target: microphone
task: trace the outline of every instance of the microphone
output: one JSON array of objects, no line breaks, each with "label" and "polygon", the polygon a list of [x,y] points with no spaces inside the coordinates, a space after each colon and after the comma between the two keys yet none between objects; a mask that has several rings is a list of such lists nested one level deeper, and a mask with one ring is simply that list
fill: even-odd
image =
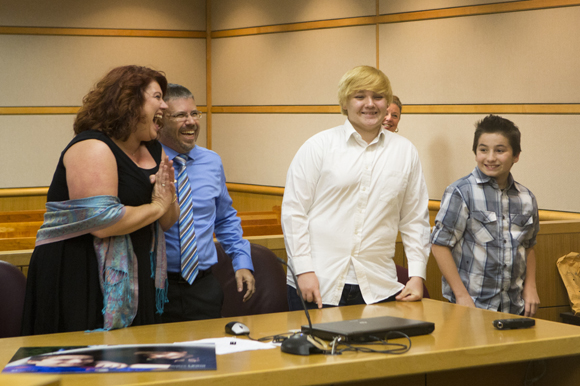
[{"label": "microphone", "polygon": [[313,328],[310,316],[300,289],[298,283],[297,277],[291,266],[287,262],[280,258],[276,257],[278,261],[289,269],[296,285],[296,289],[307,318],[309,327],[308,334],[300,333],[296,333],[281,343],[281,351],[287,353],[298,355],[306,355],[323,353],[328,352],[329,348],[327,344],[316,338],[312,334]]},{"label": "microphone", "polygon": [[300,299],[307,318],[309,326],[309,335],[313,334],[312,333],[312,324],[311,320],[310,315],[307,308],[301,291],[298,284],[297,276],[296,276],[294,271],[290,265],[285,261],[279,257],[276,257],[279,262],[287,267],[290,271],[295,283],[297,292]]}]

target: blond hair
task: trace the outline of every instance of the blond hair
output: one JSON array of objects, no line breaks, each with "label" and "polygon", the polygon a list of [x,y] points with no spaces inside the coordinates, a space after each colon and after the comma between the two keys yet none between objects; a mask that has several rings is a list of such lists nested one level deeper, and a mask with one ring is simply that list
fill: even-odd
[{"label": "blond hair", "polygon": [[338,98],[341,109],[342,115],[348,115],[347,111],[344,107],[350,97],[358,91],[368,90],[383,95],[387,100],[387,106],[391,104],[393,99],[392,91],[389,79],[382,71],[370,66],[358,66],[345,73],[339,83],[338,92]]}]

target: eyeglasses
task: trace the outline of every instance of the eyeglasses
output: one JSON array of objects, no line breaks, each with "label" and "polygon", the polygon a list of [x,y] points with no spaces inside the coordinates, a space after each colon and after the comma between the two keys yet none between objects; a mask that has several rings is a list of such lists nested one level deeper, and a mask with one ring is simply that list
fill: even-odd
[{"label": "eyeglasses", "polygon": [[168,117],[173,120],[178,122],[182,121],[186,121],[190,115],[193,119],[201,119],[203,115],[202,116],[202,112],[195,110],[189,113],[185,112],[181,112],[174,114],[168,114]]}]

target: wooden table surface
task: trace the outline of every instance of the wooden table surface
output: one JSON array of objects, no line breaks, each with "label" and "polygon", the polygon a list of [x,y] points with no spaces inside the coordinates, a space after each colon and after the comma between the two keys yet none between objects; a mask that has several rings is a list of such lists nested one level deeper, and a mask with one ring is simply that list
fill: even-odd
[{"label": "wooden table surface", "polygon": [[[75,385],[90,386],[188,384],[195,380],[195,385],[249,385],[272,384],[276,386],[302,384],[347,382],[443,371],[580,354],[580,327],[542,320],[536,320],[536,326],[531,329],[499,331],[492,327],[492,320],[511,317],[507,314],[468,308],[428,299],[414,303],[393,302],[378,305],[342,307],[311,311],[312,323],[382,316],[386,315],[435,322],[435,331],[429,335],[412,337],[412,349],[404,355],[392,355],[348,352],[337,356],[322,355],[300,356],[283,353],[278,349],[253,351],[217,356],[217,371],[62,375],[61,384],[65,386]],[[170,343],[226,336],[224,327],[227,322],[237,320],[249,326],[253,339],[295,329],[307,322],[303,311],[273,314],[126,328],[121,330],[89,333],[79,332],[0,339],[0,367],[4,367],[20,346],[69,346],[80,345]]]}]

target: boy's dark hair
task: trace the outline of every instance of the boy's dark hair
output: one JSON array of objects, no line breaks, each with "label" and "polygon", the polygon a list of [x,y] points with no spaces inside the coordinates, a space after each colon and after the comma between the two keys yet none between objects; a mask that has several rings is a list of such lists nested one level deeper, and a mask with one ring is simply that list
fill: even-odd
[{"label": "boy's dark hair", "polygon": [[476,124],[476,128],[472,150],[475,154],[476,152],[480,136],[484,133],[499,133],[508,139],[514,156],[518,156],[521,151],[521,147],[520,142],[521,138],[521,134],[517,126],[511,121],[496,115],[490,114]]}]

